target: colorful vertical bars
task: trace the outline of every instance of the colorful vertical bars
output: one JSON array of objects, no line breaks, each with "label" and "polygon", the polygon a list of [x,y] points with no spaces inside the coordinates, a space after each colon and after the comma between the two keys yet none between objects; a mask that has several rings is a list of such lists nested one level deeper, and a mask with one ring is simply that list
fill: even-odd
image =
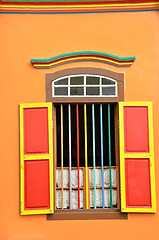
[{"label": "colorful vertical bars", "polygon": [[71,107],[69,103],[68,108],[68,118],[69,132],[69,183],[70,189],[69,187],[70,191],[70,209],[72,209],[72,190],[71,175],[71,162],[72,158],[71,153]]},{"label": "colorful vertical bars", "polygon": [[[88,167],[89,169],[88,162],[88,149],[90,142],[90,134],[87,129],[89,129],[87,124],[92,120],[92,151],[93,175],[94,183],[93,181],[94,197],[94,209],[98,208],[97,207],[97,203],[96,196],[97,192],[96,181],[96,164],[101,166],[101,174],[102,196],[102,208],[105,209],[104,188],[104,139],[107,138],[107,144],[106,150],[108,154],[109,160],[109,171],[110,193],[110,208],[113,209],[112,198],[112,191],[111,166],[112,162],[111,141],[111,128],[114,126],[111,126],[111,105],[109,104],[103,106],[103,104],[98,105],[98,109],[96,109],[95,104],[92,104],[90,109],[85,103],[84,106],[84,145],[85,153],[83,166],[85,166],[85,208],[88,209],[89,207],[89,182]],[[74,146],[72,142],[72,128],[76,131],[77,141],[77,163],[78,197],[78,209],[80,209],[80,151],[80,142],[79,144],[80,136],[80,131],[79,133],[80,125],[79,119],[80,113],[79,104],[74,105],[76,108],[72,107],[71,109],[71,104],[68,104],[68,134],[67,136],[69,144],[69,150],[68,148],[69,158],[68,164],[69,170],[69,208],[72,209],[74,208],[72,204],[72,181],[71,177],[72,163],[72,159],[74,156],[72,151],[72,147],[74,150]],[[59,113],[60,121],[61,149],[61,196],[62,210],[64,207],[64,194],[63,196],[64,188],[64,177],[63,173],[64,165],[64,121],[64,108],[63,104],[60,104]],[[99,138],[100,144],[99,146],[96,142],[96,125],[98,125],[100,130]],[[99,148],[101,159],[96,158],[96,147]],[[105,133],[103,127],[106,120],[107,126],[108,134]],[[76,125],[71,125],[74,124],[73,119],[75,113],[76,119]],[[96,115],[98,112],[99,108],[99,118],[96,119]],[[87,118],[89,115],[89,122]],[[74,112],[71,114],[71,110]],[[76,129],[73,127],[76,126]]]},{"label": "colorful vertical bars", "polygon": [[87,111],[86,104],[84,104],[84,125],[85,139],[85,164],[86,178],[86,209],[88,209],[88,171],[87,167],[88,163],[86,162],[88,162],[87,155]]},{"label": "colorful vertical bars", "polygon": [[93,143],[93,163],[94,179],[94,209],[96,209],[96,164],[95,149],[95,119],[94,108],[94,104],[92,104],[92,127]]},{"label": "colorful vertical bars", "polygon": [[108,104],[108,136],[109,150],[109,174],[110,188],[110,207],[112,210],[112,188],[111,173],[111,133],[110,128],[111,130],[110,123],[110,104]]},{"label": "colorful vertical bars", "polygon": [[101,164],[102,178],[102,207],[104,210],[104,177],[103,162],[103,113],[102,104],[100,104],[100,129],[101,143]]},{"label": "colorful vertical bars", "polygon": [[79,169],[79,113],[78,104],[76,104],[76,121],[77,135],[77,163],[78,177],[78,209],[80,209],[80,184]]},{"label": "colorful vertical bars", "polygon": [[62,208],[63,210],[63,106],[61,103],[61,194]]}]

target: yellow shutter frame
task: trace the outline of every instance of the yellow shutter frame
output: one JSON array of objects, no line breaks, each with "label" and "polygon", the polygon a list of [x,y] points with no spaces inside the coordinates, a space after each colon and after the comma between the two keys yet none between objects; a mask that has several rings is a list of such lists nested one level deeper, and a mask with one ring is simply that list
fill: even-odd
[{"label": "yellow shutter frame", "polygon": [[[25,104],[20,104],[19,107],[20,128],[20,215],[45,214],[49,214],[54,212],[53,190],[53,141],[52,120],[52,103],[27,103]],[[45,159],[49,160],[49,178],[50,198],[50,208],[48,209],[36,209],[26,210],[24,207],[24,203],[25,199],[24,194],[24,163],[25,161],[34,160],[42,160]],[[25,155],[24,152],[24,120],[23,115],[24,109],[28,109],[31,108],[47,108],[48,110],[48,132],[49,138],[49,153],[47,154],[29,154]]]},{"label": "yellow shutter frame", "polygon": [[[155,176],[154,157],[154,153],[153,132],[153,120],[152,103],[150,102],[119,102],[119,133],[120,153],[120,179],[121,199],[121,210],[122,212],[126,212],[155,213],[156,211],[156,201],[155,180]],[[125,176],[125,158],[129,159],[130,158],[146,158],[150,159],[150,171],[151,191],[151,208],[143,208],[127,207],[126,204],[126,195]],[[124,148],[125,145],[124,140],[124,106],[147,106],[148,108],[148,118],[149,138],[149,152],[147,153],[125,153]]]}]

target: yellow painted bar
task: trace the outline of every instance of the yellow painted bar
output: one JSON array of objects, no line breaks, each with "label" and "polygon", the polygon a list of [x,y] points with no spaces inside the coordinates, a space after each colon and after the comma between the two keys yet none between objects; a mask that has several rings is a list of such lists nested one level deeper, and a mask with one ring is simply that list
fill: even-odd
[{"label": "yellow painted bar", "polygon": [[151,153],[124,153],[124,158],[150,158],[151,157]]},{"label": "yellow painted bar", "polygon": [[[55,212],[53,207],[54,205],[53,194],[53,143],[52,124],[52,103],[32,103],[30,104],[20,104],[19,110],[20,114],[20,214],[22,215],[41,214],[47,214]],[[28,210],[24,210],[24,161],[27,160],[39,160],[42,159],[49,159],[49,166],[50,186],[50,209],[44,209]],[[49,154],[44,154],[24,155],[24,141],[23,116],[23,110],[26,108],[39,108],[46,107],[48,108],[48,119],[49,139]]]},{"label": "yellow painted bar", "polygon": [[[120,149],[120,174],[121,194],[121,211],[124,212],[140,212],[155,213],[156,211],[156,202],[155,173],[154,164],[153,135],[153,122],[152,103],[150,102],[119,102],[119,129]],[[125,158],[145,158],[150,159],[150,169],[151,189],[151,198],[152,208],[127,208],[126,205],[126,201],[125,182]],[[123,110],[124,106],[147,106],[148,108],[148,117],[149,137],[149,153],[124,153],[124,119]]]},{"label": "yellow painted bar", "polygon": [[88,209],[88,171],[87,167],[88,163],[87,156],[87,113],[86,104],[84,104],[84,125],[85,139],[85,163],[86,177],[86,209]]},{"label": "yellow painted bar", "polygon": [[40,210],[24,210],[22,213],[21,211],[21,215],[29,215],[42,214],[50,214],[54,212],[50,209],[42,209]]},{"label": "yellow painted bar", "polygon": [[50,159],[51,155],[49,154],[40,154],[42,155],[38,154],[36,155],[24,155],[24,160],[39,160],[46,159]]},{"label": "yellow painted bar", "polygon": [[20,121],[20,214],[23,215],[24,213],[24,137],[23,120],[23,107],[24,109],[23,105],[20,105],[19,108],[19,113],[20,117],[19,115]]},{"label": "yellow painted bar", "polygon": [[149,129],[149,150],[151,155],[150,160],[150,169],[151,185],[151,196],[152,206],[153,212],[156,212],[157,211],[156,206],[156,193],[155,176],[155,171],[154,154],[154,144],[153,127],[153,109],[152,102],[150,102],[148,108],[148,113]]}]

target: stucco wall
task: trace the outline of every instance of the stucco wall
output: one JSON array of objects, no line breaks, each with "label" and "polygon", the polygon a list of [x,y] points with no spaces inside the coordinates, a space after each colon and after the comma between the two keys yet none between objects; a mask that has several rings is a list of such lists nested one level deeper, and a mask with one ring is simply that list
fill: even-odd
[{"label": "stucco wall", "polygon": [[[159,236],[159,213],[153,214],[128,214],[128,220],[76,221],[47,221],[45,215],[33,216],[19,216],[19,126],[18,103],[45,102],[45,74],[72,67],[97,67],[119,72],[125,72],[125,101],[152,101],[154,109],[154,133],[156,176],[157,207],[159,204],[159,152],[158,148],[159,142],[159,79],[159,12],[144,12],[142,13],[125,13],[54,15],[0,15],[0,71],[1,85],[0,90],[1,104],[0,121],[1,125],[0,136],[1,153],[0,176],[0,240],[36,240],[67,239],[71,240],[76,239],[116,239],[120,240],[149,239],[158,240]],[[38,70],[33,68],[30,62],[30,58],[49,58],[64,53],[76,51],[86,51],[88,50],[99,51],[125,57],[136,56],[134,64],[129,68],[119,68],[99,63],[76,63],[62,66],[48,70]]]}]

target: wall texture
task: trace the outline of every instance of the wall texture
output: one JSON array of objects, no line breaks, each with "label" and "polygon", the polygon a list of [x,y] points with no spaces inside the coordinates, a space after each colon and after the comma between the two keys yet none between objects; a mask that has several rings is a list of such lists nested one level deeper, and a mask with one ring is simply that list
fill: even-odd
[{"label": "wall texture", "polygon": [[[159,232],[159,213],[153,214],[128,214],[128,220],[76,221],[47,221],[45,215],[33,216],[19,216],[19,124],[18,103],[45,102],[45,74],[72,67],[94,67],[105,68],[113,71],[125,73],[125,101],[152,101],[154,109],[154,133],[156,176],[157,207],[159,204],[159,153],[158,149],[159,141],[159,85],[158,81],[159,71],[159,12],[143,12],[139,13],[119,13],[56,15],[0,15],[0,68],[1,86],[0,90],[1,106],[0,122],[1,130],[0,146],[1,144],[0,173],[0,240],[47,240],[56,239],[61,240],[65,238],[70,240],[77,239],[92,239],[92,240],[105,238],[122,240],[147,239],[158,240]],[[58,67],[48,70],[40,70],[34,69],[30,62],[30,58],[49,58],[57,55],[76,51],[97,51],[104,52],[124,57],[128,56],[136,56],[136,60],[130,68],[118,68],[100,63],[75,63]]]}]

